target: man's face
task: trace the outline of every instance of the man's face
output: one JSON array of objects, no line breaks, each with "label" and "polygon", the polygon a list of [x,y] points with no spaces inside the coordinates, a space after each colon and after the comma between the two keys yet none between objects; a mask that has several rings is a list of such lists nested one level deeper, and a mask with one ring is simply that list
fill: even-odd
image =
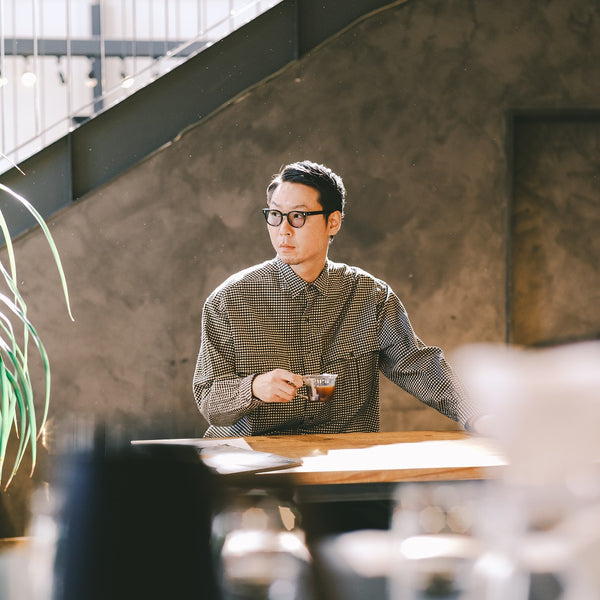
[{"label": "man's face", "polygon": [[[285,216],[279,226],[267,226],[272,244],[281,260],[290,265],[297,274],[307,281],[313,281],[320,273],[325,263],[330,237],[338,232],[341,221],[341,213],[336,211],[326,220],[325,215],[315,215],[307,216],[304,225],[299,228],[292,227]],[[275,191],[271,199],[270,208],[276,209],[284,213],[296,210],[301,211],[319,211],[323,210],[319,200],[319,192],[313,188],[300,183],[283,182]]]}]

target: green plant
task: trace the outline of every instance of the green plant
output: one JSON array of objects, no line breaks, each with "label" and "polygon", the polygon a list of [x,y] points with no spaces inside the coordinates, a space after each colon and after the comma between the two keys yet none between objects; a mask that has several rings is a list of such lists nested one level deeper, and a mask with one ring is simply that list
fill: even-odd
[{"label": "green plant", "polygon": [[[0,271],[8,288],[8,294],[0,293],[0,481],[2,481],[9,438],[14,433],[18,439],[18,446],[14,463],[6,484],[7,488],[22,463],[28,446],[31,452],[31,475],[35,470],[37,455],[37,440],[47,420],[50,398],[51,373],[47,353],[39,336],[27,316],[27,306],[19,290],[14,249],[8,225],[0,209],[0,229],[4,237],[8,264],[8,269],[0,260]],[[0,182],[0,189],[17,201],[29,211],[40,226],[47,240],[57,267],[69,316],[73,321],[66,279],[57,249],[48,227],[43,218],[30,202]],[[42,419],[38,426],[30,368],[30,348],[32,340],[40,356],[43,366],[45,388]]]}]

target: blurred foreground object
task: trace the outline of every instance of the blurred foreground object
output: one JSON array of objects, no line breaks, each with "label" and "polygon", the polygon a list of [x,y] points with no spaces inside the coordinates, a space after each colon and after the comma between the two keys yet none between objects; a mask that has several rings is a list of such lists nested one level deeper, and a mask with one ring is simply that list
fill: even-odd
[{"label": "blurred foreground object", "polygon": [[482,487],[480,482],[429,482],[400,484],[397,489],[392,524],[395,563],[390,575],[390,585],[391,597],[395,600],[418,600],[429,598],[481,599],[474,576],[476,562],[482,551],[476,528],[478,524]]},{"label": "blurred foreground object", "polygon": [[488,482],[481,500],[481,516],[477,531],[483,550],[472,572],[478,597],[492,600],[506,598],[517,600],[592,600],[600,597],[600,440],[597,430],[600,419],[600,342],[586,342],[539,350],[483,345],[467,347],[458,352],[455,361],[474,400],[483,414],[489,415],[488,435],[496,440],[509,462],[501,479]]},{"label": "blurred foreground object", "polygon": [[229,499],[213,520],[212,540],[219,576],[223,600],[308,600],[312,598],[311,581],[311,557],[305,541],[305,534],[300,522],[300,515],[295,505],[283,490],[259,490],[230,488]]},{"label": "blurred foreground object", "polygon": [[600,420],[600,342],[586,342],[540,350],[529,350],[497,345],[475,345],[465,347],[456,353],[454,360],[480,413],[491,417],[485,433],[498,441],[509,462],[506,477],[512,481],[533,484],[562,482],[594,467],[600,457],[600,436],[597,431]]},{"label": "blurred foreground object", "polygon": [[488,345],[464,347],[452,358],[477,410],[486,420],[485,434],[507,463],[488,472],[483,480],[401,482],[396,489],[390,531],[356,531],[324,540],[315,551],[326,600],[361,600],[366,597],[380,598],[384,592],[390,600],[599,600],[600,594],[600,457],[600,343],[584,343],[537,350]]},{"label": "blurred foreground object", "polygon": [[211,518],[214,505],[218,500],[216,481],[199,459],[194,449],[178,447],[131,447],[104,453],[96,451],[75,456],[66,470],[63,485],[65,499],[60,520],[59,537],[56,555],[54,600],[108,599],[115,600],[182,598],[219,598],[210,549]]}]

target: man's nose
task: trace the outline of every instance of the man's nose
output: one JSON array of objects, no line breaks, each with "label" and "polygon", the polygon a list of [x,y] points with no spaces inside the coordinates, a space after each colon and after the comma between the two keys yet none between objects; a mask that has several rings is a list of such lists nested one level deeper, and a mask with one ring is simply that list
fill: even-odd
[{"label": "man's nose", "polygon": [[283,217],[282,221],[279,226],[279,233],[285,235],[289,235],[292,233],[293,229],[287,218],[287,216]]}]

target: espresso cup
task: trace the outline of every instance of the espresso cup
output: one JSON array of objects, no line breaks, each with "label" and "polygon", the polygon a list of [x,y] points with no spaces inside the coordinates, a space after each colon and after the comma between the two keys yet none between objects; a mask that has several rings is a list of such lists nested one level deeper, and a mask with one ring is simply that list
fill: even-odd
[{"label": "espresso cup", "polygon": [[303,376],[304,384],[310,387],[311,393],[309,397],[309,400],[325,402],[331,401],[333,396],[337,374],[312,374]]}]

